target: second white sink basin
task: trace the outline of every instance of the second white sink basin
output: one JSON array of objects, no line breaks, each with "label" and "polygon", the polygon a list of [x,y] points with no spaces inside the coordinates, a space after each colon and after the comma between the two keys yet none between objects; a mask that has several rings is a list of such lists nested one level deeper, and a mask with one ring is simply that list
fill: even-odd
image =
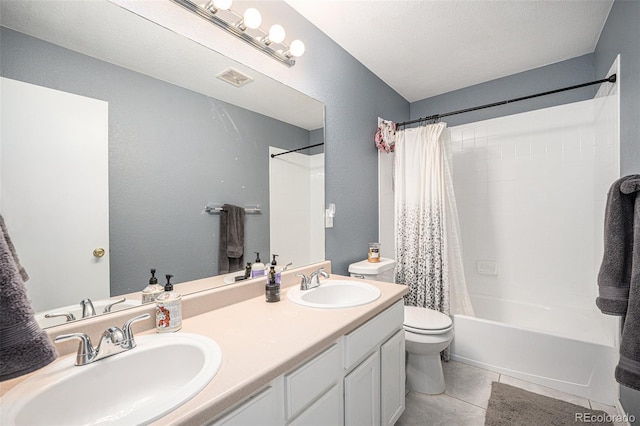
[{"label": "second white sink basin", "polygon": [[287,297],[293,302],[297,304],[310,307],[330,309],[354,307],[370,303],[376,300],[380,297],[380,290],[376,287],[370,284],[364,282],[347,280],[335,280],[331,279],[321,281],[321,285],[309,290],[300,290],[299,286],[288,290]]},{"label": "second white sink basin", "polygon": [[211,339],[194,334],[177,333],[169,334],[144,335],[136,337],[137,347],[85,366],[74,366],[75,353],[57,361],[41,370],[8,392],[0,400],[1,410],[0,425],[94,425],[102,424],[125,425],[147,424],[173,410],[194,396],[208,384],[220,368],[222,357],[220,347]]}]

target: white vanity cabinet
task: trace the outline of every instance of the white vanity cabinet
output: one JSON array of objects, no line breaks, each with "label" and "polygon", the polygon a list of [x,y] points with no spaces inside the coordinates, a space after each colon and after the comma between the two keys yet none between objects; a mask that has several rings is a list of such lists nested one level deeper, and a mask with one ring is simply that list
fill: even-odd
[{"label": "white vanity cabinet", "polygon": [[295,370],[273,380],[268,387],[247,400],[222,418],[213,423],[214,426],[260,426],[273,425],[312,426],[343,425],[343,383],[342,338],[328,348]]},{"label": "white vanity cabinet", "polygon": [[381,390],[380,385],[380,359],[379,352],[377,351],[369,356],[344,378],[345,396],[345,425],[380,425]]},{"label": "white vanity cabinet", "polygon": [[342,417],[343,406],[342,395],[342,362],[341,357],[342,341],[341,339],[323,352],[292,372],[284,375],[285,407],[286,422],[294,425],[316,425],[323,426],[328,424],[339,426],[343,424]]},{"label": "white vanity cabinet", "polygon": [[381,424],[384,426],[393,426],[405,410],[405,345],[404,330],[400,329],[380,347],[381,374],[381,387],[383,395],[381,399]]},{"label": "white vanity cabinet", "polygon": [[214,426],[286,425],[293,426],[393,425],[404,411],[405,385],[405,373],[404,334],[402,327],[404,312],[404,304],[400,301],[352,332],[340,338],[329,347],[296,369],[275,379],[265,388],[213,423]]},{"label": "white vanity cabinet", "polygon": [[379,315],[344,337],[345,383],[345,425],[381,425],[394,424],[404,410],[405,393],[404,348],[404,333],[403,329],[404,309],[403,301],[399,301]]},{"label": "white vanity cabinet", "polygon": [[281,426],[284,422],[283,398],[282,393],[282,377],[273,381],[269,386],[248,399],[221,419],[212,424],[215,426],[247,426],[251,425],[272,426]]}]

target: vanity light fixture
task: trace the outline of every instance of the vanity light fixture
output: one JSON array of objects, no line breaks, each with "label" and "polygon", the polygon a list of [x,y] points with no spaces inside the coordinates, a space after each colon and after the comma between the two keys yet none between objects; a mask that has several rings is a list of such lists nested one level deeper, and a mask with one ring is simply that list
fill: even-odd
[{"label": "vanity light fixture", "polygon": [[295,58],[301,56],[305,50],[305,44],[299,40],[293,40],[289,45],[284,42],[286,35],[285,29],[280,25],[276,24],[271,26],[268,32],[261,28],[262,20],[260,12],[254,8],[249,8],[241,15],[231,9],[232,0],[172,0],[172,1],[213,24],[246,42],[269,56],[290,67],[295,65]]}]

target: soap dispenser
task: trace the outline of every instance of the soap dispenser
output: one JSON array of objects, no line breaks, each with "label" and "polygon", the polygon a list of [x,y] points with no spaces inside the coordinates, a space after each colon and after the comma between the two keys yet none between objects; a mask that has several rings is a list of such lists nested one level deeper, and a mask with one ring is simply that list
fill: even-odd
[{"label": "soap dispenser", "polygon": [[275,266],[270,266],[270,271],[269,271],[267,283],[265,287],[266,302],[273,303],[271,302],[276,302],[280,301],[280,283],[277,279],[277,274],[275,270]]},{"label": "soap dispenser", "polygon": [[265,266],[260,259],[259,254],[259,252],[255,252],[257,256],[255,261],[251,266],[251,278],[254,278],[264,276],[266,272],[265,270]]},{"label": "soap dispenser", "polygon": [[280,256],[278,254],[274,254],[272,255],[273,259],[271,263],[272,266],[277,266],[277,264],[276,257]]},{"label": "soap dispenser", "polygon": [[182,304],[181,295],[173,291],[173,285],[170,281],[173,276],[167,273],[166,278],[167,282],[164,287],[164,292],[156,298],[156,331],[160,333],[167,332],[175,332],[182,328]]},{"label": "soap dispenser", "polygon": [[155,278],[156,269],[152,268],[150,271],[152,276],[149,280],[149,284],[142,290],[142,304],[152,303],[155,302],[157,297],[164,292],[164,287],[158,283],[156,276]]}]

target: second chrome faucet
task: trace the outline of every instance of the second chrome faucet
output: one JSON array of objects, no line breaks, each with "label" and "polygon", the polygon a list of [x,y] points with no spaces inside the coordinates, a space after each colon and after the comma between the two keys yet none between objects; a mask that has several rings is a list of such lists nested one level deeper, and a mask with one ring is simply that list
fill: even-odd
[{"label": "second chrome faucet", "polygon": [[324,268],[320,268],[310,274],[308,278],[305,274],[295,274],[301,277],[300,290],[308,290],[319,286],[320,284],[319,276],[323,276],[325,278],[329,278],[330,274],[325,271]]}]

